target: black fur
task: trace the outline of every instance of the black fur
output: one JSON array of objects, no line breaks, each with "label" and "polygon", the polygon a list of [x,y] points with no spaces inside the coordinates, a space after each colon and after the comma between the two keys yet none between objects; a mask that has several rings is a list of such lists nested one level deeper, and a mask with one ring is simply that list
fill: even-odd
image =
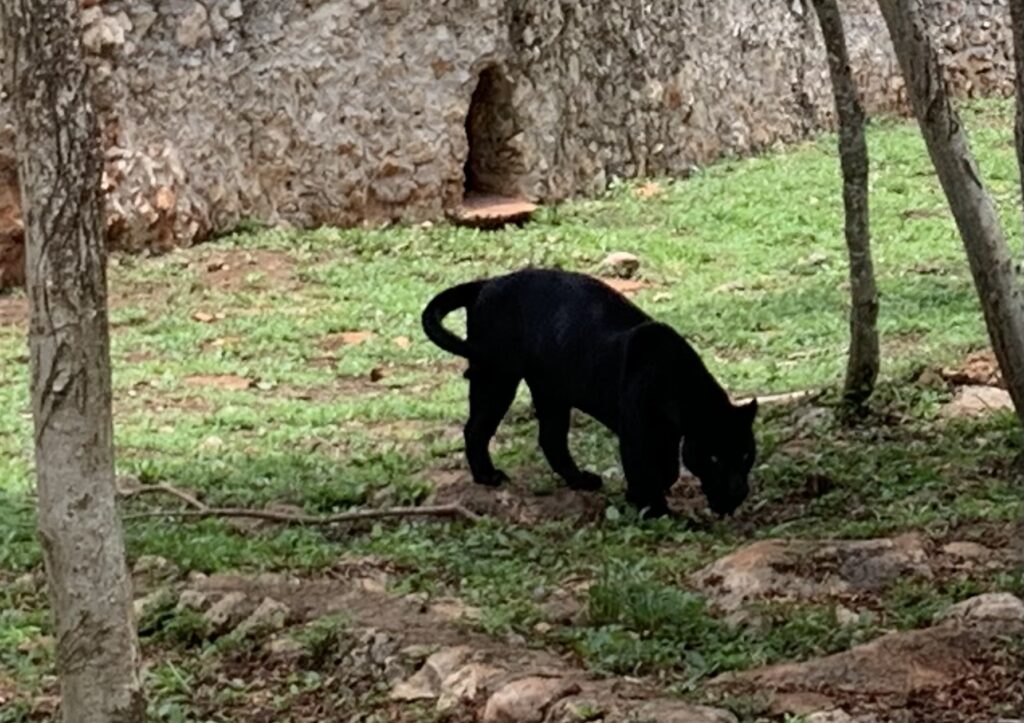
[{"label": "black fur", "polygon": [[[509,478],[493,464],[487,447],[524,378],[530,389],[539,423],[539,443],[551,467],[574,489],[595,490],[601,487],[600,476],[578,469],[567,444],[571,407],[588,413],[618,435],[629,501],[652,516],[668,513],[665,495],[679,476],[681,440],[683,464],[698,477],[711,509],[720,514],[731,514],[747,496],[749,474],[756,452],[752,427],[757,408],[756,401],[735,407],[688,343],[675,330],[654,320],[604,283],[581,274],[533,269],[453,287],[438,294],[426,307],[421,318],[426,335],[441,348],[468,359],[470,415],[465,427],[466,454],[475,482],[495,486]],[[443,327],[443,317],[462,306],[467,309],[467,338],[463,340]]]}]

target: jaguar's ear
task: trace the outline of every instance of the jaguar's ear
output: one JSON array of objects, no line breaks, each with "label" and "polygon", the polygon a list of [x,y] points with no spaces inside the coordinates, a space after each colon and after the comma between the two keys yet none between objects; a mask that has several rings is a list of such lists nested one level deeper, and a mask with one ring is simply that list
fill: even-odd
[{"label": "jaguar's ear", "polygon": [[756,398],[751,400],[751,401],[736,407],[742,419],[748,424],[752,425],[756,416],[758,409],[758,403]]}]

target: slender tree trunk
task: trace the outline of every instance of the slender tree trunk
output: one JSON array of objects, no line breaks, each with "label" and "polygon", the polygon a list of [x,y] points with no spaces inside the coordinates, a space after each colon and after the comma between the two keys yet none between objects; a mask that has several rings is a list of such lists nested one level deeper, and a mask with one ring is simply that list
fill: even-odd
[{"label": "slender tree trunk", "polygon": [[979,296],[991,342],[1019,418],[1024,425],[1024,298],[1016,282],[1011,256],[993,202],[985,190],[959,118],[952,105],[935,50],[929,38],[918,0],[879,0],[907,86],[910,99],[932,161],[959,230]]},{"label": "slender tree trunk", "polygon": [[[1014,132],[1016,152],[1019,176],[1022,192],[1022,199],[1024,199],[1024,0],[1009,0],[1009,5],[1015,57],[1015,85],[1016,107]],[[1024,253],[1019,264],[1024,267]]]},{"label": "slender tree trunk", "polygon": [[40,534],[56,631],[63,720],[77,723],[143,721],[146,712],[138,671],[139,653],[133,618],[131,581],[126,565],[121,528],[115,504],[105,262],[100,189],[102,166],[95,115],[90,104],[81,48],[79,0],[0,0],[0,14],[17,139],[18,170],[24,209],[27,279],[31,312],[29,336]]},{"label": "slender tree trunk", "polygon": [[851,70],[842,20],[836,0],[812,0],[825,43],[838,123],[840,160],[843,177],[843,195],[845,214],[845,236],[848,254],[851,289],[850,340],[844,397],[850,405],[859,406],[871,395],[879,370],[880,358],[877,322],[879,305],[870,247],[868,196],[868,155],[864,129],[865,116]]}]

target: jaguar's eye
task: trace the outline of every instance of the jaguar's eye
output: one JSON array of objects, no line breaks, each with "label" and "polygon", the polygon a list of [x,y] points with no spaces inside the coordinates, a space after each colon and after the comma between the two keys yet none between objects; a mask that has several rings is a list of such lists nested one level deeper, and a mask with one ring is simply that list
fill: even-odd
[{"label": "jaguar's eye", "polygon": [[713,464],[718,464],[719,460],[717,456],[711,454],[710,458],[710,462]]}]

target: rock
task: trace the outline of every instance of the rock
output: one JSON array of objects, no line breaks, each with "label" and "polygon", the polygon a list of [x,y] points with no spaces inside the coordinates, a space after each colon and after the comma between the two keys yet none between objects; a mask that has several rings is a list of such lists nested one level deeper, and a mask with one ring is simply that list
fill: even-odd
[{"label": "rock", "polygon": [[657,699],[646,703],[629,716],[628,720],[640,723],[737,723],[737,717],[726,710],[706,706],[690,704],[680,700],[672,699]]},{"label": "rock", "polygon": [[794,551],[790,542],[769,539],[752,543],[712,563],[691,576],[691,582],[714,599],[717,606],[726,611],[734,611],[741,607],[746,601],[788,591],[790,595],[806,596],[810,594],[802,580],[790,584],[794,576],[781,571],[795,567]]},{"label": "rock", "polygon": [[129,20],[127,29],[124,24],[128,17],[121,13],[115,16],[104,16],[83,29],[82,38],[83,46],[87,52],[97,55],[110,50],[118,48],[124,45],[126,39],[125,32],[132,27]]},{"label": "rock", "polygon": [[569,696],[553,702],[549,709],[545,720],[554,723],[583,723],[590,721],[602,719],[607,712],[604,706],[596,699],[583,696]]},{"label": "rock", "polygon": [[418,665],[420,664],[433,653],[437,651],[437,646],[428,644],[416,644],[406,646],[400,649],[399,653],[405,660]]},{"label": "rock", "polygon": [[154,555],[143,555],[138,558],[133,566],[132,571],[133,575],[145,576],[151,579],[166,579],[177,577],[179,573],[177,565],[160,556]]},{"label": "rock", "polygon": [[37,588],[35,575],[32,573],[24,573],[16,578],[11,584],[9,590],[12,592],[20,594],[30,594],[36,592]]},{"label": "rock", "polygon": [[398,682],[391,688],[390,699],[400,701],[408,701],[437,699],[437,711],[447,711],[464,702],[472,702],[483,692],[487,683],[503,673],[502,669],[471,659],[474,651],[467,646],[458,646],[445,649],[430,655],[419,670],[407,679]]},{"label": "rock", "polygon": [[1000,622],[1009,627],[1018,628],[1024,628],[1024,601],[1012,594],[1004,592],[994,592],[981,594],[962,601],[951,606],[937,617],[939,621],[950,622],[987,621]]},{"label": "rock", "polygon": [[243,15],[243,8],[240,0],[230,0],[221,12],[222,16],[226,19],[231,20],[240,19]]},{"label": "rock", "polygon": [[795,600],[834,596],[847,591],[881,591],[897,580],[907,576],[928,577],[932,575],[925,550],[919,538],[913,534],[892,538],[840,541],[787,540],[769,539],[747,545],[699,570],[690,577],[690,581],[712,599],[717,607],[728,612],[737,611],[749,601],[766,598]]},{"label": "rock", "polygon": [[283,628],[288,616],[291,612],[289,606],[270,597],[265,597],[252,613],[238,624],[236,631],[242,635],[258,635]]},{"label": "rock", "polygon": [[199,612],[203,612],[209,608],[211,604],[210,596],[207,593],[193,589],[186,589],[180,594],[178,602],[177,609],[182,610],[187,609]]},{"label": "rock", "polygon": [[196,2],[189,13],[183,18],[178,27],[176,34],[176,40],[182,46],[189,49],[194,48],[202,41],[209,40],[212,36],[211,29],[207,23],[208,15],[206,8],[200,3]]},{"label": "rock", "polygon": [[974,542],[966,541],[953,541],[944,545],[941,549],[941,553],[965,562],[978,562],[986,560],[991,557],[992,551],[983,545]]},{"label": "rock", "polygon": [[[926,553],[919,537],[913,533],[890,538],[843,542],[836,545],[837,556],[840,564],[839,575],[856,590],[879,590],[904,577],[921,577],[930,578],[932,574]],[[822,549],[820,559],[829,555]]]},{"label": "rock", "polygon": [[544,720],[545,713],[553,702],[568,695],[579,692],[579,684],[560,678],[531,676],[507,683],[491,695],[487,702],[482,719],[484,723],[538,723]]},{"label": "rock", "polygon": [[555,624],[571,624],[581,613],[584,607],[579,596],[568,590],[555,589],[545,602],[539,605],[539,609],[548,623]]},{"label": "rock", "polygon": [[419,670],[409,678],[395,685],[390,694],[392,700],[408,701],[435,698],[440,695],[442,682],[461,667],[470,657],[472,650],[467,646],[458,646],[444,649],[429,656]]},{"label": "rock", "polygon": [[830,709],[832,710],[819,711],[811,713],[804,718],[804,723],[854,723],[855,719],[841,708]]},{"label": "rock", "polygon": [[835,707],[834,701],[826,695],[816,692],[797,692],[795,693],[778,693],[774,695],[769,707],[769,712],[774,715],[782,717],[789,716],[800,716],[824,710],[829,710]]},{"label": "rock", "polygon": [[834,610],[837,623],[841,626],[850,626],[859,624],[861,618],[860,614],[842,605],[836,605]]},{"label": "rock", "polygon": [[977,417],[995,411],[1013,410],[1013,405],[1009,392],[998,387],[992,386],[969,385],[958,388],[952,401],[944,405],[940,410],[941,415],[948,418],[965,417]]},{"label": "rock", "polygon": [[800,433],[810,435],[815,432],[819,432],[828,427],[834,422],[835,416],[835,412],[829,408],[818,406],[812,406],[803,410],[797,418],[794,425]]},{"label": "rock", "polygon": [[146,617],[162,607],[168,607],[173,604],[174,592],[168,589],[157,589],[133,601],[134,615],[137,623],[141,621]]},{"label": "rock", "polygon": [[307,648],[303,643],[289,636],[277,637],[275,636],[266,642],[263,646],[264,651],[271,657],[281,659],[294,659],[304,654]]},{"label": "rock", "polygon": [[633,277],[639,269],[640,263],[639,258],[629,252],[612,252],[601,262],[600,267],[602,273],[611,275],[620,278],[628,279]]},{"label": "rock", "polygon": [[220,634],[234,627],[244,619],[251,608],[251,601],[245,593],[238,591],[233,591],[227,593],[208,608],[203,615],[208,624],[212,634]]},{"label": "rock", "polygon": [[482,663],[469,663],[448,676],[442,681],[437,703],[437,710],[443,712],[454,708],[461,703],[475,701],[489,681],[505,672],[501,669]]},{"label": "rock", "polygon": [[840,653],[796,663],[784,663],[718,676],[706,684],[709,690],[723,689],[738,693],[758,693],[777,696],[783,691],[787,696],[796,693],[816,693],[822,690],[837,691],[856,691],[858,696],[877,700],[879,705],[893,705],[909,696],[926,697],[955,684],[979,659],[991,653],[992,647],[1007,632],[1003,620],[987,620],[971,625],[943,624],[924,629],[888,634]]}]

